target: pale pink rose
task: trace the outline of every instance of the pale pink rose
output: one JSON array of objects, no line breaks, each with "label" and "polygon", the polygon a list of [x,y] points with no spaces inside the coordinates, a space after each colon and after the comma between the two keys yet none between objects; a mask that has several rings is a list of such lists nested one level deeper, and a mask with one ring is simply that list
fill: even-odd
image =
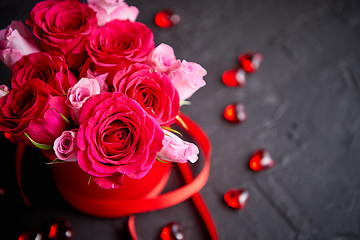
[{"label": "pale pink rose", "polygon": [[108,75],[108,73],[95,73],[88,69],[86,73],[86,74],[85,78],[96,79],[98,82],[100,86],[100,91],[103,92],[108,91],[109,89],[105,81]]},{"label": "pale pink rose", "polygon": [[155,70],[159,71],[163,73],[169,73],[177,68],[181,67],[181,61],[176,59],[173,48],[170,46],[166,44],[162,43],[153,50],[150,54],[148,58],[147,63],[149,65]]},{"label": "pale pink rose", "polygon": [[105,83],[105,81],[101,76],[99,79],[91,78],[83,78],[78,81],[73,87],[69,89],[67,96],[66,104],[70,107],[70,114],[72,118],[75,122],[77,122],[79,118],[79,113],[82,106],[86,101],[88,98],[97,94],[107,91],[107,87]]},{"label": "pale pink rose", "polygon": [[69,162],[73,162],[77,161],[77,149],[78,151],[76,138],[77,136],[77,131],[64,131],[54,142],[53,149],[57,158],[61,160]]},{"label": "pale pink rose", "polygon": [[0,98],[6,95],[10,92],[10,89],[5,85],[0,85]]},{"label": "pale pink rose", "polygon": [[198,89],[202,87],[206,84],[203,78],[208,72],[200,65],[196,63],[183,60],[180,67],[171,73],[171,77],[173,84],[179,93],[181,101],[185,100],[192,96]]},{"label": "pale pink rose", "polygon": [[87,0],[87,2],[90,7],[95,6],[97,6],[102,8],[108,13],[110,13],[114,11],[120,4],[124,3],[124,0]]},{"label": "pale pink rose", "polygon": [[0,31],[0,59],[10,68],[12,68],[13,64],[19,60],[22,56],[30,54],[36,52],[40,51],[37,44],[35,39],[30,32],[22,22],[18,21],[12,21],[10,25],[7,28]]},{"label": "pale pink rose", "polygon": [[194,144],[183,140],[171,132],[166,130],[162,130],[164,131],[163,147],[161,151],[157,155],[160,159],[170,161],[172,162],[185,163],[188,161],[192,162],[190,163],[195,163],[198,159],[199,150],[197,146]]},{"label": "pale pink rose", "polygon": [[135,21],[139,13],[139,10],[134,6],[128,6],[124,1],[120,0],[87,0],[88,4],[90,8],[91,8],[96,12],[96,16],[98,21],[98,25],[101,26],[105,25],[106,23],[116,19],[120,20],[124,20]]}]

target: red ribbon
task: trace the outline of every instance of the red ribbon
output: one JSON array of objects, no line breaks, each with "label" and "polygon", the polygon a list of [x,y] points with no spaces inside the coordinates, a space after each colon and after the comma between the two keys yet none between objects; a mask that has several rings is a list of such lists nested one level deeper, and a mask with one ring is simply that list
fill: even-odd
[{"label": "red ribbon", "polygon": [[[211,239],[216,240],[218,239],[216,227],[209,211],[199,192],[200,190],[205,184],[208,178],[210,169],[211,147],[210,141],[206,135],[198,125],[185,115],[181,113],[180,117],[187,127],[185,127],[177,120],[177,124],[193,138],[197,143],[201,151],[203,152],[205,160],[203,168],[199,174],[194,180],[192,172],[188,164],[182,164],[178,163],[177,165],[186,183],[186,185],[169,193],[158,196],[155,202],[157,207],[164,208],[175,204],[187,199],[189,194],[191,194],[191,198],[204,222]],[[135,226],[135,216],[131,215],[128,221],[128,225],[130,233],[133,239],[137,240],[137,236]]]},{"label": "red ribbon", "polygon": [[[117,199],[113,200],[95,199],[91,199],[74,194],[64,189],[59,189],[65,198],[76,205],[81,205],[85,203],[89,206],[96,206],[100,209],[102,205],[114,210],[114,217],[121,216],[130,215],[128,223],[130,233],[133,239],[136,240],[137,238],[135,227],[135,219],[134,214],[162,209],[175,205],[184,201],[191,197],[193,202],[198,210],[208,230],[211,239],[216,240],[218,239],[215,225],[206,205],[199,192],[205,185],[209,176],[211,152],[211,145],[207,136],[199,126],[184,114],[180,114],[181,121],[177,120],[177,124],[193,138],[204,155],[204,164],[203,168],[198,175],[194,178],[191,170],[188,164],[177,164],[186,183],[184,186],[169,192],[158,195],[151,194],[140,198],[132,199]],[[25,149],[20,143],[16,155],[16,175],[21,193],[28,206],[30,206],[28,199],[24,193],[21,182],[21,164],[23,153]],[[168,178],[164,178],[164,181],[160,181],[158,185],[151,191],[155,193],[164,185]]]},{"label": "red ribbon", "polygon": [[29,208],[30,206],[30,202],[27,196],[24,192],[22,185],[21,176],[21,169],[22,161],[26,145],[23,143],[18,143],[16,148],[15,159],[15,168],[16,178],[20,191],[21,194],[25,203]]}]

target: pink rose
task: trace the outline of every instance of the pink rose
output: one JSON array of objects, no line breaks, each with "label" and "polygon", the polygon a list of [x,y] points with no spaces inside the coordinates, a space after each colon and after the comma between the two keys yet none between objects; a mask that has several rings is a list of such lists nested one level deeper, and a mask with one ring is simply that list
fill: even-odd
[{"label": "pink rose", "polygon": [[166,130],[164,130],[165,135],[164,136],[163,142],[163,146],[162,150],[158,153],[158,157],[163,160],[171,161],[172,162],[185,163],[188,161],[192,162],[190,163],[195,163],[198,159],[199,150],[197,146],[195,144],[184,141],[180,138],[171,132]]},{"label": "pink rose", "polygon": [[108,75],[108,73],[99,73],[93,72],[89,69],[87,69],[85,77],[88,78],[96,79],[99,83],[101,86],[101,87],[104,91],[108,91],[108,86],[107,86],[105,81]]},{"label": "pink rose", "polygon": [[69,90],[67,96],[66,104],[71,108],[70,113],[73,120],[77,123],[79,118],[80,110],[82,106],[86,101],[88,98],[94,95],[99,94],[108,90],[104,79],[102,78],[98,79],[92,78],[82,78],[71,88]]},{"label": "pink rose", "polygon": [[64,94],[65,95],[70,87],[74,85],[77,81],[77,77],[69,70],[67,65],[62,55],[55,53],[48,53],[41,52],[37,53],[34,53],[23,57],[13,66],[11,80],[12,86],[13,88],[21,86],[27,83],[32,79],[38,79],[43,81],[50,87],[56,90],[60,95]]},{"label": "pink rose", "polygon": [[0,85],[0,98],[6,95],[10,92],[10,89],[5,85]]},{"label": "pink rose", "polygon": [[118,0],[88,0],[87,2],[90,7],[98,14],[96,14],[98,21],[98,25],[101,26],[105,25],[106,23],[116,19],[119,20],[126,20],[135,21],[139,13],[139,10],[134,6],[128,6],[124,1]]},{"label": "pink rose", "polygon": [[170,46],[166,44],[162,43],[153,50],[149,56],[147,62],[145,62],[153,68],[153,69],[167,74],[179,67],[180,67],[181,63],[181,61],[176,59],[173,48]]},{"label": "pink rose", "polygon": [[124,0],[88,0],[87,2],[89,6],[97,6],[102,8],[108,13],[110,13],[117,9],[119,5],[120,5],[124,3]]},{"label": "pink rose", "polygon": [[89,36],[86,48],[92,62],[91,70],[98,72],[109,72],[109,77],[114,76],[110,73],[117,68],[124,68],[134,63],[144,62],[149,54],[154,49],[153,33],[146,25],[136,22],[114,20],[97,29]]},{"label": "pink rose", "polygon": [[53,149],[57,158],[61,160],[69,162],[73,162],[77,161],[77,145],[76,143],[77,131],[64,131],[54,142]]},{"label": "pink rose", "polygon": [[67,124],[63,117],[69,118],[68,108],[65,103],[65,96],[56,96],[57,92],[47,86],[44,82],[37,79],[32,79],[26,84],[11,90],[10,93],[1,98],[0,99],[0,131],[11,133],[15,137],[25,142],[30,145],[32,145],[25,133],[35,142],[41,144],[52,145],[54,141],[66,128]]},{"label": "pink rose", "polygon": [[167,75],[153,70],[148,65],[142,64],[135,64],[126,69],[117,73],[114,78],[113,83],[115,91],[124,93],[126,96],[135,100],[144,108],[147,113],[155,118],[159,123],[161,125],[172,123],[179,112],[180,104],[179,95]]},{"label": "pink rose", "polygon": [[40,43],[43,50],[47,51],[51,50],[59,52],[66,56],[66,60],[72,68],[78,69],[84,62],[87,56],[86,52],[84,48],[87,36],[97,27],[96,13],[86,4],[79,1],[69,0],[64,0],[60,1],[54,0],[46,0],[37,3],[30,13],[30,17],[26,22],[33,30],[35,36],[40,39]]},{"label": "pink rose", "polygon": [[19,60],[22,56],[30,54],[36,52],[40,51],[37,44],[35,39],[30,32],[22,22],[18,21],[13,21],[7,28],[0,31],[0,59],[10,68],[12,68],[13,64]]},{"label": "pink rose", "polygon": [[156,158],[157,153],[161,150],[164,133],[156,121],[144,111],[140,105],[135,101],[126,97],[121,93],[115,93],[106,92],[93,96],[87,100],[81,109],[79,121],[79,128],[77,142],[79,149],[77,156],[79,166],[86,172],[91,175],[93,180],[100,186],[104,188],[115,188],[120,187],[124,174],[131,178],[142,178],[150,169]]},{"label": "pink rose", "polygon": [[172,81],[175,87],[179,93],[181,101],[185,100],[192,96],[194,92],[195,92],[206,84],[203,78],[207,73],[205,69],[200,66],[199,64],[183,60],[180,67],[173,72],[172,73]]}]

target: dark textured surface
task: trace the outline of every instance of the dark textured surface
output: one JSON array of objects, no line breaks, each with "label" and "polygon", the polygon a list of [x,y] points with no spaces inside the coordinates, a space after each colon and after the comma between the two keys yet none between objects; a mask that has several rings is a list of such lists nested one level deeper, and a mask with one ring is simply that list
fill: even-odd
[{"label": "dark textured surface", "polygon": [[[156,44],[164,42],[173,47],[178,58],[199,63],[209,71],[206,79],[207,85],[196,93],[191,99],[192,105],[183,107],[183,111],[198,123],[207,133],[213,145],[211,173],[208,183],[201,192],[213,216],[220,239],[285,239],[312,239],[347,240],[360,239],[360,66],[360,2],[355,0],[291,1],[282,0],[270,1],[260,0],[254,1],[234,0],[228,1],[206,0],[138,1],[132,0],[129,4],[137,6],[141,11],[138,19],[154,30]],[[38,160],[42,156],[30,148],[26,153],[27,162],[24,167],[25,189],[34,205],[30,210],[22,203],[13,174],[13,147],[1,139],[1,184],[7,186],[7,192],[1,199],[1,219],[7,223],[0,226],[1,234],[10,233],[14,236],[35,226],[39,226],[58,216],[64,216],[69,220],[74,230],[74,240],[85,239],[126,239],[126,218],[104,219],[87,216],[71,208],[56,192],[46,167]],[[187,239],[208,239],[207,234],[190,200],[168,209],[137,215],[136,223],[139,239],[157,239],[162,226],[171,221],[179,221],[183,226]],[[248,76],[246,87],[234,89],[224,86],[221,81],[221,72],[235,66],[238,54],[244,51],[258,51],[265,56],[259,72]],[[35,1],[22,0],[2,0],[0,4],[0,28],[6,27],[12,19],[25,20]],[[267,148],[275,160],[275,166],[267,171],[256,173],[250,171],[247,166],[249,157],[256,148]],[[234,211],[223,204],[222,195],[230,188],[248,188],[251,195],[248,205],[241,211]],[[249,119],[241,125],[232,125],[225,122],[220,115],[226,105],[236,101],[244,102]],[[181,24],[171,29],[159,29],[153,23],[153,14],[165,7],[170,7],[182,16]],[[8,70],[1,64],[1,81],[5,82],[9,75]]]}]

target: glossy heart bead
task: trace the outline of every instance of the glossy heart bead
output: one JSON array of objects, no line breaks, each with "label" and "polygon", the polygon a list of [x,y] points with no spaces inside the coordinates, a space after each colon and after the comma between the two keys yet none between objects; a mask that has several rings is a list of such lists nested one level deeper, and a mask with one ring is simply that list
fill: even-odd
[{"label": "glossy heart bead", "polygon": [[239,210],[244,208],[248,200],[250,195],[248,191],[244,189],[229,189],[224,195],[224,201],[231,207],[235,209],[239,209]]},{"label": "glossy heart bead", "polygon": [[226,107],[223,113],[224,118],[228,121],[232,123],[241,123],[245,121],[247,117],[247,114],[246,114],[244,105],[241,103],[234,103],[227,106]]},{"label": "glossy heart bead", "polygon": [[256,150],[250,159],[249,163],[249,167],[254,171],[260,171],[265,169],[274,166],[274,162],[269,152],[263,149],[260,149]]},{"label": "glossy heart bead", "polygon": [[51,225],[49,231],[48,237],[51,239],[62,240],[69,240],[71,239],[73,235],[73,231],[69,223],[66,219],[62,218],[57,218]]},{"label": "glossy heart bead", "polygon": [[184,240],[185,238],[182,228],[180,224],[176,222],[171,222],[164,226],[163,228],[160,235],[160,239],[163,240]]},{"label": "glossy heart bead", "polygon": [[225,85],[231,87],[243,87],[246,83],[246,74],[244,70],[240,68],[235,68],[237,69],[230,69],[225,71],[222,76],[222,80]]},{"label": "glossy heart bead", "polygon": [[241,68],[247,73],[252,73],[258,70],[262,61],[263,61],[263,55],[259,53],[254,53],[246,52],[248,53],[243,53],[239,55],[238,60]]},{"label": "glossy heart bead", "polygon": [[45,235],[41,229],[39,228],[35,228],[27,232],[23,233],[19,236],[18,240],[46,240]]},{"label": "glossy heart bead", "polygon": [[181,18],[180,17],[179,15],[170,10],[166,9],[165,10],[159,11],[155,16],[155,20],[154,20],[156,25],[161,28],[168,28],[173,26],[179,23]]}]

